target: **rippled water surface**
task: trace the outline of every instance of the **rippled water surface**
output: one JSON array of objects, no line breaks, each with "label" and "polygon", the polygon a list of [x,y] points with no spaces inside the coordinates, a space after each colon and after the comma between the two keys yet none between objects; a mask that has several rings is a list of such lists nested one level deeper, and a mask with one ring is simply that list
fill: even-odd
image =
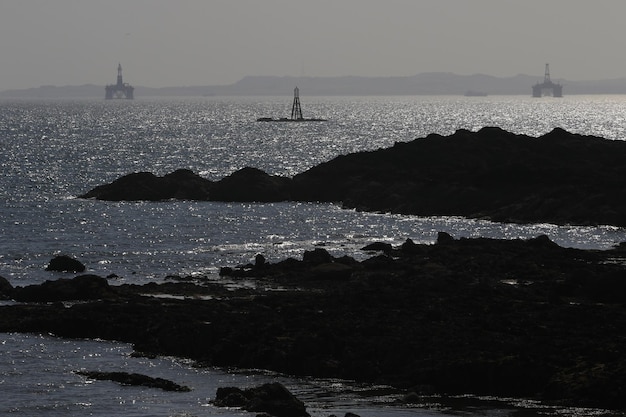
[{"label": "rippled water surface", "polygon": [[[262,252],[270,262],[301,254],[320,244],[336,255],[367,256],[358,249],[367,243],[378,240],[399,244],[408,238],[425,243],[433,242],[440,230],[456,236],[484,236],[502,238],[526,238],[545,234],[564,247],[607,248],[626,239],[626,230],[614,227],[559,227],[547,224],[522,226],[446,217],[429,218],[357,212],[332,205],[293,203],[257,204],[208,203],[202,202],[116,203],[76,199],[78,195],[130,172],[149,171],[162,175],[183,167],[215,180],[249,165],[273,174],[291,176],[341,154],[387,147],[434,133],[448,135],[461,128],[475,131],[486,126],[497,126],[515,133],[539,136],[558,126],[574,133],[596,135],[619,141],[626,139],[626,96],[572,96],[561,99],[520,97],[301,97],[305,116],[329,119],[322,123],[257,123],[256,118],[263,116],[282,117],[288,115],[291,99],[282,97],[170,99],[139,99],[132,101],[79,100],[46,100],[0,101],[0,275],[19,286],[65,276],[43,270],[55,254],[66,254],[79,258],[93,274],[118,276],[111,283],[161,281],[168,275],[202,275],[218,281],[217,269],[248,262]],[[0,364],[0,386],[12,388],[16,401],[1,410],[25,415],[66,410],[92,412],[99,400],[88,399],[93,394],[127,406],[114,409],[116,415],[225,415],[209,406],[189,412],[171,398],[148,392],[122,399],[126,390],[102,388],[105,383],[88,383],[68,370],[88,365],[146,366],[169,373],[184,369],[182,378],[195,382],[199,374],[211,381],[215,377],[176,361],[140,362],[127,358],[128,347],[96,342],[71,342],[5,334]],[[129,402],[165,403],[160,412],[142,414],[143,406],[128,407]],[[40,375],[48,370],[62,379],[37,388]],[[213,393],[195,391],[196,406]],[[385,415],[401,416],[404,411],[394,408]],[[60,352],[68,356],[58,361],[50,359]],[[103,410],[92,415],[108,415]],[[72,399],[65,397],[70,388]],[[359,411],[368,416],[368,408]]]}]

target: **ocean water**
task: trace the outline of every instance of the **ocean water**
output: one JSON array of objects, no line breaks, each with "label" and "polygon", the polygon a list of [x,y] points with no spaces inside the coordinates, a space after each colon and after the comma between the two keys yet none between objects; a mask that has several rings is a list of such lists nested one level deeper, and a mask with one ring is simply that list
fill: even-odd
[{"label": "ocean water", "polygon": [[[562,246],[605,249],[626,240],[626,229],[609,226],[592,227],[502,224],[452,217],[421,217],[357,212],[329,204],[295,203],[253,204],[190,202],[102,202],[75,198],[81,193],[131,172],[149,171],[162,175],[184,167],[215,180],[249,165],[273,174],[290,176],[341,154],[387,147],[434,133],[448,135],[461,128],[475,131],[486,126],[497,126],[510,131],[538,137],[558,126],[574,133],[595,135],[614,140],[626,140],[626,96],[572,96],[561,99],[520,97],[302,97],[303,116],[329,119],[323,123],[255,123],[260,116],[288,116],[292,100],[284,97],[139,99],[133,101],[77,100],[0,100],[0,275],[20,286],[68,276],[43,270],[52,257],[62,253],[81,259],[91,273],[109,277],[111,284],[161,282],[171,275],[201,277],[219,281],[218,268],[250,262],[260,252],[271,263],[322,246],[334,254],[367,257],[359,248],[375,240],[399,244],[408,238],[430,244],[441,230],[458,237],[530,238],[544,233]],[[209,404],[215,388],[225,381],[247,385],[279,377],[310,402],[317,415],[339,414],[348,407],[365,416],[439,415],[448,408],[436,401],[409,409],[393,406],[394,396],[360,395],[373,390],[342,381],[301,381],[258,372],[246,373],[197,368],[177,359],[146,360],[128,357],[129,346],[99,341],[65,341],[47,336],[0,334],[0,387],[11,394],[0,397],[0,414],[30,415],[163,415],[246,415],[236,410],[218,410]],[[138,369],[153,376],[163,376],[195,387],[190,394],[168,394],[84,380],[71,371],[84,368]],[[462,412],[508,415],[510,401],[498,407]],[[598,413],[598,410],[557,411],[572,414]]]}]

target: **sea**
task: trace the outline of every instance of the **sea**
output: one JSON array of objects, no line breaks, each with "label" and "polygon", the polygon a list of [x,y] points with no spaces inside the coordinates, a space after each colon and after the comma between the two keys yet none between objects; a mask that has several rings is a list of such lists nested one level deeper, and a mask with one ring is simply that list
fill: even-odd
[{"label": "sea", "polygon": [[[450,135],[458,129],[476,130],[494,125],[514,133],[538,137],[558,127],[578,134],[600,136],[610,140],[626,140],[626,95],[535,97],[522,96],[447,96],[301,97],[304,118],[324,118],[325,122],[281,123],[256,122],[258,117],[288,117],[292,105],[290,97],[154,97],[131,100],[77,99],[0,99],[0,275],[17,287],[75,275],[44,270],[54,255],[70,255],[86,265],[87,272],[108,278],[110,284],[161,282],[179,278],[220,283],[230,287],[256,285],[252,282],[227,281],[218,275],[220,267],[248,264],[260,253],[271,263],[290,257],[300,258],[304,252],[321,246],[336,256],[347,255],[360,259],[371,256],[360,249],[368,243],[380,241],[398,245],[409,238],[418,243],[432,244],[441,230],[455,237],[529,238],[544,234],[561,246],[604,250],[626,240],[626,229],[607,225],[594,226],[520,225],[457,217],[425,217],[354,211],[332,204],[283,202],[267,204],[175,201],[153,202],[107,202],[81,199],[76,196],[131,172],[149,171],[161,176],[183,167],[215,181],[244,167],[255,167],[274,175],[291,176],[340,155],[388,147],[432,134]],[[457,414],[472,416],[588,416],[615,415],[604,410],[554,407],[525,399],[476,397],[472,395],[424,397],[418,404],[401,404],[402,394],[389,387],[359,384],[353,381],[298,378],[259,370],[206,368],[180,358],[136,358],[129,344],[98,340],[68,340],[45,334],[0,334],[0,415],[31,416],[254,416],[239,409],[218,408],[211,404],[218,386],[248,387],[279,380],[305,402],[311,416],[343,415],[349,411],[365,417],[439,416]],[[193,389],[187,393],[170,393],[91,380],[76,374],[77,370],[128,371],[169,379]]]}]

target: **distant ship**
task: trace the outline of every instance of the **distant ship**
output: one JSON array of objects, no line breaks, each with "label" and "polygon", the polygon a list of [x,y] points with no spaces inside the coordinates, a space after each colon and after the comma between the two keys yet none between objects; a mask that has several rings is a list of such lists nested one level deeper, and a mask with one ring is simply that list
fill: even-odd
[{"label": "distant ship", "polygon": [[470,97],[484,97],[488,95],[487,93],[478,91],[470,90],[465,93],[465,96]]}]

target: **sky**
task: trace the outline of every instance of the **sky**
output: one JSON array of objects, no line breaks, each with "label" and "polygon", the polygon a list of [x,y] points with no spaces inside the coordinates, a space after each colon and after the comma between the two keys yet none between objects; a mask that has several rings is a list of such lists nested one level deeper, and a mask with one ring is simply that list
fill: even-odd
[{"label": "sky", "polygon": [[0,0],[0,90],[36,87],[44,85],[114,84],[116,80],[118,62],[123,66],[124,81],[136,86],[154,87],[232,84],[246,76],[409,76],[424,72],[450,72],[463,75],[479,73],[502,77],[520,74],[543,76],[545,63],[549,63],[552,80],[588,80],[626,77],[626,24],[626,0],[217,0]]}]

